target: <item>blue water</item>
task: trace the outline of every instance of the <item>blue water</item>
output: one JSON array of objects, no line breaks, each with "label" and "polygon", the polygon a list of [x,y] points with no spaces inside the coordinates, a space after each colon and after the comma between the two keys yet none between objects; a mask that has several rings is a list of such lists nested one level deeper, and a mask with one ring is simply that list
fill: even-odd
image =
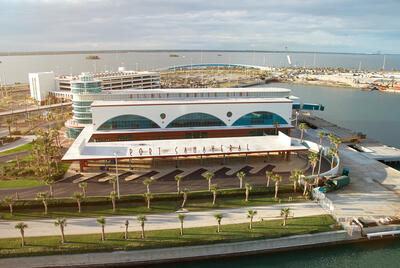
[{"label": "blue water", "polygon": [[308,267],[349,267],[353,268],[360,267],[364,268],[387,267],[400,267],[400,240],[386,240],[384,241],[377,241],[365,243],[343,245],[337,246],[323,247],[292,251],[258,255],[200,261],[158,265],[153,267],[162,268],[172,268],[189,267],[194,268],[213,267],[226,268],[224,267],[235,268],[244,268],[279,267],[295,268]]}]

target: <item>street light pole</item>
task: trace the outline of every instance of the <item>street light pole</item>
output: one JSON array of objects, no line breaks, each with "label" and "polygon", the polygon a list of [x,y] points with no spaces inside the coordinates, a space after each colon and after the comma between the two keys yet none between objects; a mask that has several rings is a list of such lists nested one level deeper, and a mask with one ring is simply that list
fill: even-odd
[{"label": "street light pole", "polygon": [[117,189],[117,194],[119,200],[120,198],[120,192],[119,181],[118,170],[117,155],[118,155],[116,151],[114,154],[115,158],[116,169],[116,173]]}]

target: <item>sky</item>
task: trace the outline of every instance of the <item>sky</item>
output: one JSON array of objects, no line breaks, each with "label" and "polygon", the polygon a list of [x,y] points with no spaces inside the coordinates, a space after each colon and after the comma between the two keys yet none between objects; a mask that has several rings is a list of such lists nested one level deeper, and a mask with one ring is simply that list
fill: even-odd
[{"label": "sky", "polygon": [[39,51],[139,49],[187,49],[248,50],[284,50],[286,46],[289,51],[366,53],[400,53],[400,21],[399,16],[400,0],[364,0],[360,1],[328,0],[199,0],[23,0],[0,0],[0,52]]}]

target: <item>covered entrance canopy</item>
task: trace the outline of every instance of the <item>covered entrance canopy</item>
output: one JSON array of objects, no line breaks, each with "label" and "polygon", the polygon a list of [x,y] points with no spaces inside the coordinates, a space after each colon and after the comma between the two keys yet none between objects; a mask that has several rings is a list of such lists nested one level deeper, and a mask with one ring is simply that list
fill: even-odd
[{"label": "covered entrance canopy", "polygon": [[309,150],[296,140],[280,132],[278,136],[262,136],[222,138],[185,139],[169,140],[124,141],[116,142],[88,142],[89,136],[84,134],[91,134],[90,127],[86,127],[81,134],[63,157],[62,161],[93,160],[140,158],[178,157],[193,156],[221,155],[232,154],[247,154],[256,153],[279,152],[304,151]]}]

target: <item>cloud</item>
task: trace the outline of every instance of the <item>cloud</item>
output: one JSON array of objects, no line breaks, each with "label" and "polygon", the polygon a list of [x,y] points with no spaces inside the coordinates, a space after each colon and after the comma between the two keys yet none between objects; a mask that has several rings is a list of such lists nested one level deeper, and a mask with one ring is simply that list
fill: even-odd
[{"label": "cloud", "polygon": [[150,0],[146,1],[130,0],[113,1],[109,0],[24,0],[8,1],[0,0],[0,51],[60,50],[99,49],[246,49],[271,50],[282,50],[286,45],[291,50],[350,52],[373,52],[377,51],[399,53],[400,35],[397,12],[400,8],[400,2],[393,0],[376,1],[368,0],[360,1],[328,0],[324,1],[312,0],[261,1],[255,0],[240,1],[236,0],[227,1],[173,0]]}]

